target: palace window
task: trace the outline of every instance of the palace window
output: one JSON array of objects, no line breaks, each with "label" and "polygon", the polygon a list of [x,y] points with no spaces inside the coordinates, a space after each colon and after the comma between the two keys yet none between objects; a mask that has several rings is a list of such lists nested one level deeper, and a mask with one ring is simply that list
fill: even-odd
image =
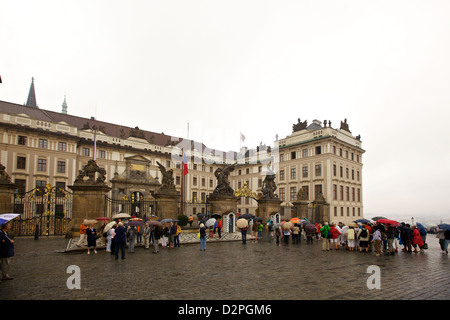
[{"label": "palace window", "polygon": [[285,179],[285,171],[284,170],[280,170],[280,181],[284,181]]},{"label": "palace window", "polygon": [[315,176],[321,176],[322,172],[321,171],[321,164],[316,164],[315,167]]},{"label": "palace window", "polygon": [[88,148],[83,147],[82,150],[82,155],[85,156],[90,156],[90,149]]},{"label": "palace window", "polygon": [[17,169],[26,169],[26,157],[18,156],[17,159]]},{"label": "palace window", "polygon": [[66,162],[64,161],[58,161],[57,164],[57,172],[60,173],[65,173],[66,169]]},{"label": "palace window", "polygon": [[296,168],[291,168],[290,173],[290,179],[296,179]]},{"label": "palace window", "polygon": [[58,142],[58,151],[66,151],[67,146],[66,142]]},{"label": "palace window", "polygon": [[285,201],[285,188],[279,188],[279,197],[280,201]]},{"label": "palace window", "polygon": [[290,201],[294,201],[296,198],[297,191],[296,187],[290,187]]},{"label": "palace window", "polygon": [[46,159],[38,159],[38,162],[37,171],[44,171],[45,173],[46,169]]},{"label": "palace window", "polygon": [[21,145],[22,145],[26,146],[27,144],[27,138],[28,137],[19,135],[18,138],[18,144]]},{"label": "palace window", "polygon": [[39,148],[42,148],[47,149],[47,139],[39,139]]},{"label": "palace window", "polygon": [[308,176],[308,166],[303,166],[302,169],[302,176],[303,178],[307,178]]}]

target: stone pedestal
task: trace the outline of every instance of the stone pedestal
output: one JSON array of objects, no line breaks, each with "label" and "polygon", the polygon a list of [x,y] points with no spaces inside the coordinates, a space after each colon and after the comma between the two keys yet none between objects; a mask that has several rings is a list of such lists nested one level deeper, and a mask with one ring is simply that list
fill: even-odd
[{"label": "stone pedestal", "polygon": [[308,202],[306,201],[294,201],[293,204],[296,209],[298,219],[299,218],[306,218],[310,221],[311,221],[309,216],[308,215]]},{"label": "stone pedestal", "polygon": [[236,213],[237,211],[237,203],[238,199],[237,197],[233,195],[229,195],[215,194],[214,193],[209,195],[208,199],[208,203],[212,205],[211,208],[211,212],[209,213],[216,213],[222,215],[227,214],[231,212]]},{"label": "stone pedestal", "polygon": [[159,219],[167,219],[165,218],[177,219],[179,212],[180,196],[180,192],[176,191],[157,191],[152,194],[156,201],[156,210],[155,214],[157,215]]},{"label": "stone pedestal", "polygon": [[17,186],[9,182],[2,182],[4,181],[0,182],[0,214],[7,213],[13,213],[14,211],[14,192],[16,188],[17,190]]},{"label": "stone pedestal", "polygon": [[313,205],[312,216],[309,220],[315,223],[315,222],[322,223],[326,222],[330,223],[329,208],[329,204],[325,202],[319,202],[313,201]]},{"label": "stone pedestal", "polygon": [[281,207],[280,206],[282,201],[278,199],[259,199],[258,201],[257,199],[258,205],[258,212],[257,216],[262,218],[263,222],[266,222],[269,218],[270,220],[270,216],[280,212],[281,211]]},{"label": "stone pedestal", "polygon": [[72,186],[67,186],[73,191],[72,210],[72,216],[71,227],[69,230],[69,237],[79,237],[80,223],[85,219],[93,219],[105,216],[106,202],[105,195],[112,189],[105,184],[87,183],[79,183]]}]

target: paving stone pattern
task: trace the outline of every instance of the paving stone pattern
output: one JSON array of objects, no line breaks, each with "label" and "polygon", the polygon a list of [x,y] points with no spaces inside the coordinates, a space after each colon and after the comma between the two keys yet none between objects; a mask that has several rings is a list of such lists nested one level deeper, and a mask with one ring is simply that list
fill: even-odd
[{"label": "paving stone pattern", "polygon": [[[180,248],[162,250],[157,254],[138,246],[134,253],[126,253],[126,260],[115,260],[113,255],[101,250],[96,254],[87,255],[85,249],[63,254],[70,240],[60,237],[41,237],[38,241],[32,238],[16,238],[15,249],[16,255],[12,258],[10,275],[15,279],[0,282],[0,299],[48,299],[52,300],[119,299],[129,300],[148,299],[175,299],[214,300],[243,299],[248,300],[261,299],[288,300],[305,299],[350,299],[374,300],[410,299],[431,300],[450,299],[449,256],[441,253],[436,239],[430,234],[426,253],[399,253],[395,256],[376,257],[373,253],[348,252],[344,250],[321,252],[321,241],[308,245],[304,241],[298,245],[278,245],[273,241],[265,239],[256,243],[249,241],[244,245],[239,241],[208,241],[206,251],[200,251],[198,241],[191,244],[184,243]],[[71,265],[77,265],[81,271],[81,289],[68,289],[66,283],[69,276],[66,269]],[[379,266],[381,271],[381,289],[368,289],[366,283],[370,275],[366,269],[371,265]]]}]

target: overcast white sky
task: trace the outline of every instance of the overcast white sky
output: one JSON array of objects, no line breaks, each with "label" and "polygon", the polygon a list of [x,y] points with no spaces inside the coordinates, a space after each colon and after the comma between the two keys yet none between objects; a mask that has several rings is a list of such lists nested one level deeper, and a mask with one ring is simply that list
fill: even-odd
[{"label": "overcast white sky", "polygon": [[298,120],[331,120],[334,128],[346,117],[352,133],[361,136],[364,154],[363,185],[364,209],[366,214],[398,214],[450,216],[450,128],[450,1],[319,1],[287,0],[266,1],[130,0],[12,1],[0,0],[0,72],[3,82],[0,86],[0,100],[23,104],[26,100],[32,77],[35,77],[37,102],[40,108],[59,111],[66,93],[69,113],[84,117],[96,116],[101,120],[186,138],[187,122],[191,123],[189,138],[203,142],[210,148],[238,151],[240,130],[246,137],[245,146],[254,147],[261,141],[271,146],[277,133],[281,139],[292,132],[292,124]]}]

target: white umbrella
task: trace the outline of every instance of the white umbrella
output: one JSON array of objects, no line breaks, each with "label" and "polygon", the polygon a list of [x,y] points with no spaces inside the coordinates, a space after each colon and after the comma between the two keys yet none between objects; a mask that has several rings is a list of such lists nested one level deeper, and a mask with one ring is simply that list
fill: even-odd
[{"label": "white umbrella", "polygon": [[236,225],[238,226],[236,227],[243,228],[248,226],[248,220],[246,219],[238,219]]},{"label": "white umbrella", "polygon": [[117,213],[119,214],[115,214],[112,218],[112,219],[125,218],[131,218],[131,216],[129,214],[125,213]]},{"label": "white umbrella", "polygon": [[111,226],[115,226],[113,225],[117,223],[114,221],[112,222],[111,222],[105,225],[105,227],[103,231],[103,232],[107,232],[113,227]]},{"label": "white umbrella", "polygon": [[211,218],[207,220],[205,225],[207,226],[205,227],[213,227],[216,222],[216,219],[215,218]]},{"label": "white umbrella", "polygon": [[291,222],[286,222],[284,223],[283,223],[281,227],[282,227],[283,231],[284,230],[292,229],[293,225]]}]

